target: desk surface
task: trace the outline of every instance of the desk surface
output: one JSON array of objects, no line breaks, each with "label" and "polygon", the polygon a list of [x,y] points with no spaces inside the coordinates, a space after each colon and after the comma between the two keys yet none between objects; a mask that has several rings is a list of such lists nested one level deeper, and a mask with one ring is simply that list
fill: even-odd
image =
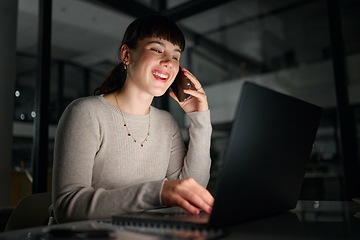
[{"label": "desk surface", "polygon": [[[250,239],[262,240],[279,239],[324,239],[328,240],[335,239],[360,239],[360,205],[354,202],[332,201],[299,201],[297,207],[290,212],[239,224],[227,228],[228,234],[221,239],[241,239],[245,240]],[[164,239],[208,239],[198,232],[178,231],[172,231],[171,237],[157,233],[156,235],[152,234],[137,233],[123,230],[116,226],[110,224],[97,221],[85,221],[75,223],[54,225],[50,227],[33,228],[2,233],[0,235],[0,239],[60,239],[48,237],[45,232],[55,229],[71,229],[84,231],[84,233],[98,234],[96,238],[92,235],[92,239],[105,239],[106,234],[110,231],[115,239],[147,240]],[[65,236],[63,239],[70,239]],[[80,238],[84,240],[90,238]],[[92,232],[95,228],[96,232]],[[99,231],[101,229],[106,231]]]}]

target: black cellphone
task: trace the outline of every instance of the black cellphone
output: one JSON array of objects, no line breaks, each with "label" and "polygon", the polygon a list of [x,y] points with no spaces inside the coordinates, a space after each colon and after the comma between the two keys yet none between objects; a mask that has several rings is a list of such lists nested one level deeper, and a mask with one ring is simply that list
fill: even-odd
[{"label": "black cellphone", "polygon": [[184,74],[180,66],[179,71],[174,81],[171,85],[170,87],[177,97],[179,102],[183,102],[185,99],[189,97],[190,96],[182,91],[185,89],[190,89],[191,87],[191,82]]}]

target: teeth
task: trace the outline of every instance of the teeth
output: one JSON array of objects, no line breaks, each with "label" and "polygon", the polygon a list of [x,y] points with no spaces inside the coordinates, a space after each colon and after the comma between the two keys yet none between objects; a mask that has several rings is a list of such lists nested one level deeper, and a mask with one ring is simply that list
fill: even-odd
[{"label": "teeth", "polygon": [[159,72],[154,72],[153,74],[160,77],[161,78],[165,79],[168,77],[164,74],[158,73]]}]

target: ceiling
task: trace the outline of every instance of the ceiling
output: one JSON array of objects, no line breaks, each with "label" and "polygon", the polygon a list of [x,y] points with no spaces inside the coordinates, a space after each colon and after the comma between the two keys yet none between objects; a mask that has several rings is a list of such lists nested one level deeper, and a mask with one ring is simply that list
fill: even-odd
[{"label": "ceiling", "polygon": [[[321,60],[325,57],[329,57],[330,46],[326,6],[326,1],[314,0],[225,0],[221,1],[209,0],[178,1],[172,0],[128,0],[124,1],[112,0],[53,0],[52,20],[52,57],[101,71],[108,71],[117,60],[116,53],[125,30],[129,23],[139,16],[159,12],[175,19],[184,32],[187,39],[187,49],[182,59],[184,65],[188,67],[202,79],[204,85],[230,80],[249,74],[259,73]],[[17,49],[19,53],[36,54],[37,45],[38,9],[38,0],[19,0]],[[357,24],[349,24],[344,28],[351,36],[348,45],[354,47],[348,51],[359,51],[359,43],[353,43],[360,36]],[[358,20],[359,4],[356,0],[346,0],[347,19]]]}]

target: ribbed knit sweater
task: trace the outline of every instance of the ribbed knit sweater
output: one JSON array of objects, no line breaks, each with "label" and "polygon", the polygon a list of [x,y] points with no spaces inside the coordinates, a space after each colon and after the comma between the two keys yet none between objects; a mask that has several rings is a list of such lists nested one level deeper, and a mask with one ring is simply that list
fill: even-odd
[{"label": "ribbed knit sweater", "polygon": [[144,140],[148,131],[149,115],[134,115],[123,113],[127,125],[130,132],[137,141],[128,136],[127,130],[124,126],[124,120],[119,110],[108,102],[103,96],[92,96],[73,101],[65,110],[59,122],[56,135],[54,150],[53,179],[53,211],[57,222],[64,222],[91,219],[104,219],[109,218],[113,215],[126,212],[137,212],[162,206],[160,195],[164,179],[179,179],[192,177],[203,186],[207,185],[210,175],[210,143],[212,130],[209,111],[188,113],[190,120],[189,134],[190,138],[188,149],[184,144],[180,129],[174,118],[166,111],[160,110],[154,107],[150,108],[150,133],[142,148],[139,143]]}]

